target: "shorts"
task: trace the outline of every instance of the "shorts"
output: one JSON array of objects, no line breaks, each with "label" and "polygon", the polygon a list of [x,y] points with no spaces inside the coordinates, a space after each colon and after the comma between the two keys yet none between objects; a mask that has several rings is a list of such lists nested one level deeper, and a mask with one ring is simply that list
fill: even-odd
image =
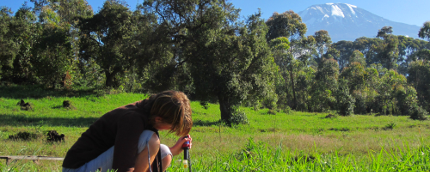
[{"label": "shorts", "polygon": [[[103,171],[111,170],[113,162],[114,146],[112,146],[112,147],[101,154],[96,158],[76,169],[63,168],[62,171],[65,172],[94,172],[100,169]],[[138,146],[138,154],[143,151],[144,148],[146,147],[149,140],[155,132],[148,130],[144,130],[140,136]],[[169,147],[163,144],[160,144],[160,148],[161,154],[162,159],[168,155],[172,156],[173,157],[172,153],[170,151]]]}]

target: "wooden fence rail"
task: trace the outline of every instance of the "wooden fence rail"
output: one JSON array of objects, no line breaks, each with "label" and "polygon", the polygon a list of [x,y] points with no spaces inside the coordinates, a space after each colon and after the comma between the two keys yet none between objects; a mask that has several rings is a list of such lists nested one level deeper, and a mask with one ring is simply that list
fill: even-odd
[{"label": "wooden fence rail", "polygon": [[6,161],[6,165],[8,165],[11,161],[20,160],[31,160],[36,163],[38,163],[39,160],[50,160],[61,161],[65,159],[60,157],[55,157],[39,156],[0,156],[0,159],[5,159]]}]

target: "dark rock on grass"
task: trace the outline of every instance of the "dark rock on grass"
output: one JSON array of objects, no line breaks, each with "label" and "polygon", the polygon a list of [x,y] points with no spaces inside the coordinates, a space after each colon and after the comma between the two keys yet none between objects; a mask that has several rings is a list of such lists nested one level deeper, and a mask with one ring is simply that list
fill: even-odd
[{"label": "dark rock on grass", "polygon": [[324,118],[336,118],[336,115],[329,114]]},{"label": "dark rock on grass", "polygon": [[21,110],[33,110],[33,107],[29,102],[25,103],[24,100],[21,99],[17,104],[17,105],[21,106]]},{"label": "dark rock on grass", "polygon": [[22,106],[24,106],[25,103],[24,100],[21,99],[17,104],[17,105]]},{"label": "dark rock on grass", "polygon": [[9,139],[14,140],[23,140],[27,141],[29,140],[36,139],[39,137],[36,134],[27,132],[20,132],[14,135],[9,135]]},{"label": "dark rock on grass", "polygon": [[60,142],[64,141],[64,139],[65,135],[63,134],[59,135],[57,131],[56,130],[52,130],[48,132],[47,135],[48,136],[47,141],[50,142]]},{"label": "dark rock on grass", "polygon": [[77,109],[71,104],[73,103],[69,100],[64,100],[63,103],[63,108],[70,109]]}]

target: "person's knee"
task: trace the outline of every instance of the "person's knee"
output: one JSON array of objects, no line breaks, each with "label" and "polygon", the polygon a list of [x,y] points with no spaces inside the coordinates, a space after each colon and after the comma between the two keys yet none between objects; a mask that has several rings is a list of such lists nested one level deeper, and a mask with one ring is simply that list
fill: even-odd
[{"label": "person's knee", "polygon": [[171,152],[169,147],[167,145],[161,144],[160,145],[160,149],[162,160],[163,167],[163,171],[165,171],[170,165],[173,158],[173,156]]},{"label": "person's knee", "polygon": [[173,156],[171,152],[169,147],[168,146],[164,144],[160,144],[160,150],[161,156],[163,159],[167,157],[170,157],[171,160]]}]

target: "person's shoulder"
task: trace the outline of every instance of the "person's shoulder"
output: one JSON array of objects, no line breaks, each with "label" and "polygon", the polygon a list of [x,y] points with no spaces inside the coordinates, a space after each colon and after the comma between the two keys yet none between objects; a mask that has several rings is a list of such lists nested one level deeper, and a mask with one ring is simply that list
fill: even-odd
[{"label": "person's shoulder", "polygon": [[141,102],[139,101],[132,103],[122,106],[116,108],[108,112],[107,114],[109,113],[120,114],[137,113],[139,112],[139,107],[137,106],[138,102]]}]

